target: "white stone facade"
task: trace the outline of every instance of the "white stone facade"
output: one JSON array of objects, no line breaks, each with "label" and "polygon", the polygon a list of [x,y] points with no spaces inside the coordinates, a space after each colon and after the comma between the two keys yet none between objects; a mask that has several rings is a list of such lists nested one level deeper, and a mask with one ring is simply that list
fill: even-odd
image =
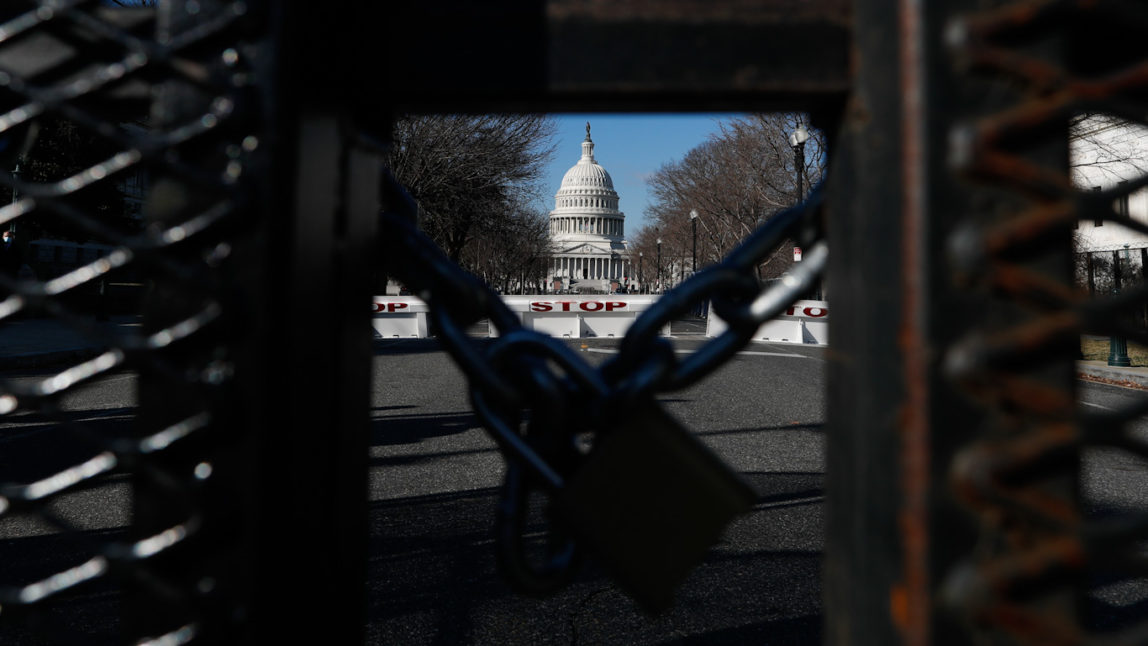
[{"label": "white stone facade", "polygon": [[624,215],[619,209],[619,197],[614,189],[611,177],[594,158],[594,144],[590,136],[590,127],[587,123],[585,140],[581,143],[582,155],[578,162],[565,173],[555,199],[555,209],[550,212],[550,234],[553,253],[550,273],[552,281],[564,289],[590,288],[605,291],[616,285],[626,287],[631,275],[629,263],[625,258]]}]

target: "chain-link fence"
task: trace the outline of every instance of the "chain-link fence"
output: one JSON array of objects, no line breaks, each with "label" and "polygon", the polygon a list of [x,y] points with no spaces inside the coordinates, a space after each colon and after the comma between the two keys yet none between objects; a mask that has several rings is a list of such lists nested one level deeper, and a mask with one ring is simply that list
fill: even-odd
[{"label": "chain-link fence", "polygon": [[[240,513],[243,504],[212,493],[214,477],[228,464],[232,365],[237,337],[235,298],[226,282],[236,245],[257,226],[252,207],[265,130],[250,49],[266,28],[245,3],[166,3],[157,9],[100,2],[7,2],[0,10],[0,84],[4,89],[0,126],[7,162],[0,178],[12,198],[0,211],[0,224],[13,235],[9,271],[0,277],[0,325],[40,325],[69,339],[78,349],[74,363],[2,378],[3,458],[0,522],[5,565],[0,595],[0,621],[6,643],[110,643],[147,638],[180,644],[211,633],[203,598],[226,583],[227,554],[238,548],[204,550],[224,529],[217,521]],[[112,407],[88,386],[115,383],[123,395]]]}]

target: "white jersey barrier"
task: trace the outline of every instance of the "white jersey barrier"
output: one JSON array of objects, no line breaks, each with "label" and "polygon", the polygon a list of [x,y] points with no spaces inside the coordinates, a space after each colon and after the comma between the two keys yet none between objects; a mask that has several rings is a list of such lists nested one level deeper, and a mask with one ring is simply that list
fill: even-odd
[{"label": "white jersey barrier", "polygon": [[[650,295],[592,295],[558,296],[537,295],[533,296],[507,296],[503,299],[508,308],[518,316],[524,327],[559,338],[622,337],[639,314],[650,307],[658,297]],[[413,296],[376,296],[374,300],[372,324],[378,336],[385,338],[426,338],[429,332],[427,321],[429,309],[425,302]],[[497,330],[490,325],[489,336],[497,336]],[[662,328],[662,335],[669,335],[669,325]]]},{"label": "white jersey barrier", "polygon": [[[559,338],[622,337],[636,318],[658,299],[654,295],[643,295],[613,294],[615,295],[507,296],[503,299],[509,308],[519,316],[524,327]],[[669,335],[669,325],[662,328],[662,335]],[[496,336],[497,332],[491,325],[490,336]]]},{"label": "white jersey barrier", "polygon": [[[761,325],[752,338],[753,340],[790,343],[799,343],[824,345],[828,344],[828,305],[826,301],[817,301],[801,300],[795,302],[775,318]],[[707,336],[712,337],[720,335],[728,326],[714,311],[711,306],[707,324]]]},{"label": "white jersey barrier", "polygon": [[413,296],[375,296],[373,304],[373,313],[372,324],[378,336],[385,338],[426,338],[428,334],[427,320],[429,309],[425,302]]}]

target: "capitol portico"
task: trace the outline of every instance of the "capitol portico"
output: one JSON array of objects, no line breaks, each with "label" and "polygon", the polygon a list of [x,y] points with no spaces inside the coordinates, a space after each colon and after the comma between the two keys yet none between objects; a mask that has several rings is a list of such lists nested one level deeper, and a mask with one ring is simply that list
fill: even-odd
[{"label": "capitol portico", "polygon": [[590,126],[587,122],[586,137],[581,145],[582,155],[578,162],[565,173],[555,199],[555,209],[550,212],[550,235],[553,252],[550,274],[555,287],[568,288],[574,283],[575,289],[588,287],[608,292],[614,284],[625,286],[631,273],[629,262],[625,259],[624,214],[618,210],[619,199],[610,176],[594,158],[594,144],[590,136]]}]

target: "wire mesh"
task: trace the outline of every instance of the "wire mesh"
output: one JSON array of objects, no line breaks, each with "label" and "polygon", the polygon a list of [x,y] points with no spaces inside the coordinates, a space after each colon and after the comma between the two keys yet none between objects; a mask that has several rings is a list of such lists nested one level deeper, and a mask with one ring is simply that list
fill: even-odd
[{"label": "wire mesh", "polygon": [[[193,578],[172,576],[165,563],[175,554],[202,548],[225,509],[204,503],[212,488],[213,457],[220,437],[220,398],[230,374],[226,294],[221,281],[252,190],[244,175],[259,149],[259,132],[253,127],[246,2],[167,2],[159,8],[115,6],[104,1],[8,1],[0,10],[0,181],[10,199],[0,210],[0,228],[12,230],[18,262],[0,276],[0,338],[25,331],[52,354],[50,365],[0,371],[0,551],[0,641],[7,643],[185,643],[209,631],[202,599],[217,587],[209,572]],[[128,622],[120,620],[126,598],[150,599]]]},{"label": "wire mesh", "polygon": [[[1093,243],[1082,229],[1123,227],[1125,238],[1134,240],[1148,229],[1127,212],[1128,198],[1148,184],[1137,158],[1142,152],[1104,168],[1089,169],[1098,159],[1077,154],[1063,167],[1068,152],[1097,147],[1082,122],[1113,117],[1127,130],[1118,145],[1145,122],[1148,82],[1143,51],[1131,45],[1148,16],[1143,7],[1128,3],[1017,2],[967,15],[949,28],[953,60],[971,75],[1008,81],[1015,97],[1002,109],[980,117],[952,138],[953,160],[964,176],[998,192],[1000,208],[991,220],[962,228],[950,239],[955,281],[966,289],[988,294],[1014,315],[1011,323],[986,319],[947,352],[948,369],[961,389],[988,413],[976,439],[956,454],[950,474],[955,496],[974,514],[977,537],[975,551],[946,578],[945,597],[963,614],[976,638],[1028,644],[1143,643],[1148,633],[1142,610],[1148,599],[1143,552],[1148,519],[1143,500],[1148,487],[1144,415],[1148,410],[1148,398],[1143,391],[1107,392],[1102,404],[1057,386],[1058,362],[1078,354],[1082,335],[1110,335],[1145,341],[1144,327],[1132,324],[1148,295],[1141,284],[1120,290],[1097,289],[1092,266],[1075,273],[1088,279],[1074,289],[1063,251],[1071,239],[1079,249]],[[1078,393],[1100,394],[1090,384],[1080,383]],[[1032,153],[1043,149],[1057,151],[1041,158]]]}]

